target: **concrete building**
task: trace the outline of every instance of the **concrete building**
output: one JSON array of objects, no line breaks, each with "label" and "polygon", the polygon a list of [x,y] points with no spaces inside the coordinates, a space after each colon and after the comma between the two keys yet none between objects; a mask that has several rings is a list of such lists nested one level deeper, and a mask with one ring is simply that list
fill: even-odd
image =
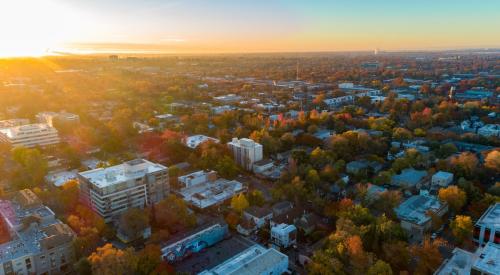
[{"label": "concrete building", "polygon": [[203,135],[195,135],[187,137],[183,140],[183,142],[187,147],[194,149],[198,147],[201,144],[207,141],[212,141],[216,143],[219,143],[220,141],[218,139],[210,137]]},{"label": "concrete building", "polygon": [[27,189],[19,191],[11,200],[0,200],[0,218],[6,226],[10,234],[10,239],[7,243],[0,244],[0,275],[21,274],[68,274],[71,270],[74,260],[72,242],[76,236],[72,230],[65,224],[55,218],[55,214],[48,207],[44,206],[36,195],[30,190]]},{"label": "concrete building", "polygon": [[472,265],[476,257],[474,253],[459,248],[455,248],[452,253],[451,258],[444,260],[440,267],[434,272],[434,275],[470,275]]},{"label": "concrete building", "polygon": [[0,121],[0,129],[8,128],[25,125],[30,123],[29,119],[25,119],[21,118],[22,119],[14,119],[4,120]]},{"label": "concrete building", "polygon": [[263,159],[263,146],[250,139],[246,138],[239,139],[237,138],[233,138],[232,141],[227,144],[229,148],[233,153],[234,158],[237,163],[241,166],[247,170],[252,170],[254,163]]},{"label": "concrete building", "polygon": [[229,275],[258,275],[281,274],[285,273],[288,269],[288,256],[272,248],[268,249],[256,244],[222,263],[208,270],[203,271],[198,275],[216,275],[220,274]]},{"label": "concrete building", "polygon": [[431,181],[431,185],[434,186],[442,187],[446,187],[452,183],[454,175],[451,173],[443,171],[439,171],[433,175]]},{"label": "concrete building", "polygon": [[217,179],[217,176],[214,171],[207,172],[203,171],[199,171],[179,178],[179,181],[185,186],[176,192],[189,204],[197,208],[202,209],[208,208],[212,206],[219,205],[230,199],[234,196],[244,192],[248,189],[240,182],[233,180],[229,180],[221,178]]},{"label": "concrete building", "polygon": [[278,246],[283,248],[287,248],[297,243],[297,229],[294,225],[290,225],[283,223],[271,227],[271,235],[270,239],[272,243]]},{"label": "concrete building", "polygon": [[78,173],[81,200],[88,205],[108,222],[121,213],[132,207],[142,208],[146,205],[158,202],[166,197],[169,192],[168,168],[162,165],[150,162],[144,159],[135,159],[122,164],[106,168],[100,168],[84,172]]},{"label": "concrete building", "polygon": [[258,161],[253,164],[253,172],[257,174],[261,174],[265,172],[266,171],[273,169],[274,165],[274,162],[270,159],[263,159],[259,161]]},{"label": "concrete building", "polygon": [[46,146],[56,144],[60,142],[58,131],[53,127],[47,124],[26,124],[28,125],[16,126],[8,128],[0,129],[0,142],[7,143],[14,147],[21,146],[28,147],[42,146]]},{"label": "concrete building", "polygon": [[500,245],[489,242],[483,248],[479,248],[477,254],[479,254],[472,265],[470,275],[500,275]]},{"label": "concrete building", "polygon": [[77,115],[72,113],[64,112],[66,111],[62,111],[60,112],[42,112],[37,114],[36,117],[39,123],[42,123],[50,125],[52,127],[54,127],[54,122],[57,121],[63,123],[77,123],[80,121],[80,117]]},{"label": "concrete building", "polygon": [[425,192],[420,192],[422,194],[413,196],[401,203],[398,207],[394,209],[397,216],[401,221],[401,226],[408,234],[410,241],[420,242],[423,238],[423,235],[431,229],[432,225],[432,219],[428,214],[429,210],[439,217],[443,217],[448,210],[448,205],[440,201],[434,196],[429,195]]},{"label": "concrete building", "polygon": [[490,206],[480,218],[476,223],[473,233],[473,239],[477,244],[482,245],[488,242],[492,242],[500,245],[500,203],[495,204]]}]

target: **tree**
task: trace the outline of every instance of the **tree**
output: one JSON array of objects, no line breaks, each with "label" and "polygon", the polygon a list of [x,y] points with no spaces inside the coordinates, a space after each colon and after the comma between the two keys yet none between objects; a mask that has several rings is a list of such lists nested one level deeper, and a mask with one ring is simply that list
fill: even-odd
[{"label": "tree", "polygon": [[140,237],[144,230],[149,227],[149,219],[147,214],[145,214],[143,210],[138,208],[129,208],[121,215],[119,224],[120,232],[124,234],[128,239],[133,240]]},{"label": "tree", "polygon": [[392,275],[393,273],[390,265],[385,262],[381,260],[377,260],[377,261],[374,265],[369,268],[366,274],[369,275]]},{"label": "tree", "polygon": [[136,269],[138,260],[132,248],[128,248],[124,250],[122,250],[115,248],[109,243],[101,247],[100,247],[88,257],[88,261],[89,261],[92,267],[92,273],[95,274],[111,275],[118,274],[133,274]]},{"label": "tree", "polygon": [[232,208],[239,213],[242,213],[249,205],[249,203],[247,199],[243,193],[238,194],[240,195],[234,196],[231,200],[231,208]]},{"label": "tree", "polygon": [[153,271],[161,264],[162,260],[161,255],[162,257],[161,249],[159,245],[155,245],[147,244],[145,248],[138,252],[137,255],[138,258],[137,263],[136,274],[141,275],[146,275],[155,274]]},{"label": "tree", "polygon": [[185,230],[195,225],[196,223],[196,219],[194,215],[189,212],[188,208],[183,200],[179,198],[174,195],[170,195],[166,198],[155,205],[155,210],[153,211],[151,220],[152,222],[152,226],[156,228],[167,229],[169,233],[173,234],[183,230]]},{"label": "tree", "polygon": [[443,240],[438,238],[433,241],[430,240],[430,238],[425,238],[421,245],[417,244],[412,246],[411,249],[413,255],[417,260],[417,265],[415,270],[415,274],[432,274],[439,266],[442,262],[442,256],[439,250],[439,247],[443,246],[447,243]]},{"label": "tree", "polygon": [[263,206],[265,203],[265,199],[263,194],[262,191],[258,190],[254,190],[248,193],[248,200],[250,204],[250,205]]},{"label": "tree", "polygon": [[485,160],[485,167],[497,173],[500,173],[500,151],[498,150],[494,150],[490,152],[489,152],[486,157]]},{"label": "tree", "polygon": [[453,234],[460,244],[464,242],[465,240],[469,240],[472,236],[473,226],[472,220],[470,216],[467,216],[457,215],[450,225]]},{"label": "tree", "polygon": [[464,152],[459,155],[460,156],[452,157],[450,161],[450,162],[455,172],[458,176],[463,176],[470,179],[475,172],[478,164],[479,163],[477,158],[476,155],[470,152]]},{"label": "tree", "polygon": [[238,174],[239,170],[238,166],[237,166],[232,158],[228,156],[223,156],[223,157],[219,159],[215,167],[215,169],[218,173],[221,176],[225,178],[230,178],[230,179],[234,178]]},{"label": "tree", "polygon": [[33,149],[21,147],[15,147],[12,151],[12,157],[14,161],[18,163],[19,168],[14,171],[14,177],[15,179],[14,184],[18,189],[31,188],[36,186],[42,183],[47,172],[48,165],[46,160],[38,149]]},{"label": "tree", "polygon": [[382,248],[383,254],[382,252],[383,257],[392,267],[396,271],[402,271],[407,270],[409,264],[411,259],[410,249],[408,247],[406,242],[402,241],[391,242],[383,243]]},{"label": "tree", "polygon": [[446,202],[454,213],[456,213],[465,205],[466,201],[466,193],[458,187],[456,186],[450,186],[446,188],[441,188],[438,193],[439,199],[442,201]]},{"label": "tree", "polygon": [[393,138],[400,141],[407,140],[411,139],[412,137],[412,133],[408,130],[404,128],[394,128],[393,131]]}]

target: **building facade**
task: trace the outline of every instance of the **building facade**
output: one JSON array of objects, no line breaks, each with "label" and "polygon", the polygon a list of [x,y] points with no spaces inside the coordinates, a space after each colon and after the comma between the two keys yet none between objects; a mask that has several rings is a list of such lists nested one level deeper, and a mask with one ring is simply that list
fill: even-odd
[{"label": "building facade", "polygon": [[53,127],[47,124],[26,124],[28,125],[17,126],[8,128],[0,129],[0,142],[8,143],[13,147],[21,146],[25,147],[46,146],[56,144],[60,142],[58,131]]},{"label": "building facade", "polygon": [[232,141],[227,144],[229,148],[233,153],[234,158],[237,163],[241,166],[247,170],[252,170],[254,163],[259,161],[263,159],[263,147],[261,144],[257,143],[251,139],[245,138],[240,139],[236,138],[233,138]]},{"label": "building facade", "polygon": [[480,245],[483,245],[488,242],[492,242],[496,244],[500,244],[500,202],[490,206],[480,218],[476,223],[473,233],[473,238],[474,242]]},{"label": "building facade", "polygon": [[142,208],[146,205],[156,203],[165,198],[170,192],[168,176],[168,168],[162,165],[150,162],[144,159],[135,159],[122,164],[106,168],[101,168],[79,173],[78,177],[80,189],[80,199],[89,206],[107,222],[111,221],[112,219],[128,209],[133,207]]},{"label": "building facade", "polygon": [[0,218],[7,228],[10,234],[10,240],[0,245],[0,275],[29,274],[67,274],[71,272],[74,261],[72,242],[76,236],[72,230],[65,224],[55,218],[55,214],[48,207],[44,206],[35,194],[30,190],[26,189],[20,191],[10,200],[0,200]]}]

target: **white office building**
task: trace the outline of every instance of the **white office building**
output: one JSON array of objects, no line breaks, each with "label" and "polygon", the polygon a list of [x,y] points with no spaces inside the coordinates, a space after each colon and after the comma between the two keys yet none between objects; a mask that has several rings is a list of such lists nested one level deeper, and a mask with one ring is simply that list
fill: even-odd
[{"label": "white office building", "polygon": [[44,146],[56,144],[60,142],[58,131],[54,128],[47,124],[26,124],[28,125],[17,126],[8,128],[0,129],[0,142],[7,143],[14,147],[21,146],[27,147]]},{"label": "white office building", "polygon": [[149,204],[157,203],[169,194],[168,168],[162,165],[158,164],[142,159],[135,159],[122,164],[106,168],[100,168],[84,172],[78,174],[81,200],[88,205],[108,222],[129,208],[135,207],[141,208]]},{"label": "white office building", "polygon": [[257,143],[251,139],[245,138],[239,139],[234,137],[231,142],[228,143],[228,147],[233,153],[234,158],[237,163],[241,166],[247,170],[252,170],[252,168],[254,163],[263,159],[263,147],[261,144]]}]

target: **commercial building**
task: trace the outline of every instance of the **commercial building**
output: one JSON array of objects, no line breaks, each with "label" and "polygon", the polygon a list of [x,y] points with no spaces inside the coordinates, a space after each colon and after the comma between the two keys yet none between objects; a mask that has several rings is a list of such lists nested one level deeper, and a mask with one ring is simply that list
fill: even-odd
[{"label": "commercial building", "polygon": [[56,144],[60,142],[58,131],[53,127],[47,124],[26,124],[28,125],[17,126],[6,128],[0,129],[0,142],[7,143],[14,147],[21,146],[27,147],[44,146]]},{"label": "commercial building", "polygon": [[500,203],[495,204],[490,206],[480,218],[476,223],[473,233],[473,239],[477,244],[482,245],[488,242],[492,242],[500,245]]},{"label": "commercial building", "polygon": [[451,173],[443,171],[439,171],[433,175],[431,181],[431,185],[434,186],[442,187],[446,187],[452,183],[454,175]]},{"label": "commercial building", "polygon": [[219,205],[230,199],[234,196],[247,191],[245,186],[240,182],[233,180],[229,180],[221,178],[217,179],[217,176],[214,171],[199,171],[179,178],[179,182],[184,186],[176,192],[189,204],[199,209],[204,209],[212,206]]},{"label": "commercial building", "polygon": [[233,138],[232,141],[227,144],[229,148],[233,153],[235,161],[241,166],[247,170],[252,170],[254,163],[263,159],[263,147],[261,144],[257,143],[251,139],[245,138],[240,139],[236,138]]},{"label": "commercial building", "polygon": [[167,196],[169,192],[168,170],[165,166],[148,161],[144,159],[135,159],[122,164],[106,168],[100,168],[84,172],[78,174],[81,200],[88,205],[108,222],[121,213],[132,207],[137,207],[141,208],[148,204],[152,204],[158,202]]},{"label": "commercial building", "polygon": [[183,141],[186,146],[193,149],[197,148],[199,145],[203,143],[208,141],[212,141],[216,143],[219,143],[220,141],[218,139],[210,137],[203,135],[195,135],[187,137],[186,137]]},{"label": "commercial building", "polygon": [[222,221],[217,221],[202,226],[190,232],[176,236],[172,239],[161,249],[162,257],[165,260],[172,263],[181,260],[192,253],[196,253],[223,240],[228,234],[228,227],[226,223]]},{"label": "commercial building", "polygon": [[428,212],[430,212],[442,218],[448,210],[448,205],[440,201],[434,196],[430,195],[425,192],[421,192],[421,194],[413,196],[401,203],[398,207],[394,209],[397,216],[401,221],[401,226],[408,234],[410,240],[417,242],[421,241],[423,239],[423,235],[431,229],[432,225],[432,219]]},{"label": "commercial building", "polygon": [[288,270],[288,256],[272,248],[267,249],[257,244],[236,255],[219,265],[211,269],[203,271],[198,275],[216,275],[220,274],[229,275],[247,275],[282,274]]},{"label": "commercial building", "polygon": [[283,248],[287,248],[297,243],[297,229],[295,225],[291,225],[283,223],[271,227],[271,235],[270,239],[272,243],[278,246]]},{"label": "commercial building", "polygon": [[25,125],[30,123],[29,119],[25,119],[21,118],[22,119],[14,119],[4,120],[0,121],[0,129],[7,128],[8,128]]},{"label": "commercial building", "polygon": [[42,112],[37,114],[36,117],[38,121],[38,122],[50,125],[50,126],[54,127],[54,122],[57,121],[63,123],[77,123],[80,121],[80,117],[77,115],[72,113],[64,112],[66,111],[62,111],[60,112]]},{"label": "commercial building", "polygon": [[65,224],[55,218],[55,214],[48,207],[44,206],[36,195],[30,190],[27,189],[19,191],[11,200],[0,200],[0,223],[4,223],[8,229],[10,236],[10,240],[0,245],[0,275],[15,274],[66,274],[70,272],[74,261],[72,243],[75,236],[74,232]]},{"label": "commercial building", "polygon": [[479,247],[474,253],[463,250],[459,248],[455,248],[452,253],[452,257],[444,261],[439,268],[435,271],[434,275],[470,275],[468,274],[477,275],[500,275],[500,245],[489,242],[483,247]]}]

